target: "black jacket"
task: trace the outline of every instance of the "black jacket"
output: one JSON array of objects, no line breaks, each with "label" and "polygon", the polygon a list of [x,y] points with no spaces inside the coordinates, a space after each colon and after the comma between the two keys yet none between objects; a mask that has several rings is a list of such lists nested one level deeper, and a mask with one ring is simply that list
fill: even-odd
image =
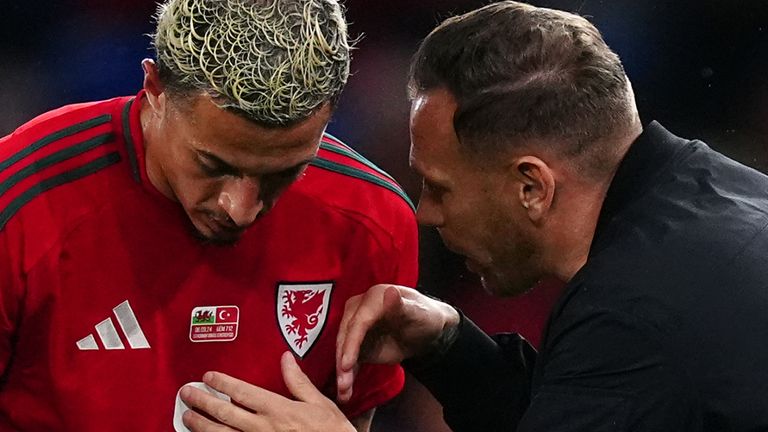
[{"label": "black jacket", "polygon": [[570,281],[550,317],[538,356],[517,335],[507,335],[493,340],[463,318],[458,339],[440,358],[410,361],[405,366],[432,391],[444,407],[445,420],[456,431],[655,431],[768,431],[768,203],[768,177],[727,158],[699,142],[677,138],[654,121],[628,150],[607,193],[586,265]]}]

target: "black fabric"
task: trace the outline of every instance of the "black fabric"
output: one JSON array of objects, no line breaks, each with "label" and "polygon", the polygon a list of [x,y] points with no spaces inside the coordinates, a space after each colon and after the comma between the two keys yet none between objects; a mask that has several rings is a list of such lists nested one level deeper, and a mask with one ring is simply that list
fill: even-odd
[{"label": "black fabric", "polygon": [[[586,265],[573,278],[551,313],[540,351],[531,370],[531,358],[514,350],[495,349],[481,332],[462,331],[450,351],[424,368],[418,376],[443,404],[445,417],[455,432],[481,430],[472,425],[489,425],[484,431],[702,431],[768,431],[768,207],[768,177],[714,152],[701,142],[677,138],[654,121],[629,149],[608,191]],[[477,387],[488,387],[489,395],[477,404]],[[480,384],[471,379],[478,372],[483,378]],[[506,377],[526,377],[529,370],[531,381]]]},{"label": "black fabric", "polygon": [[[519,422],[529,402],[530,389],[529,385],[535,352],[529,344],[517,334],[497,335],[492,339],[462,315],[457,338],[450,348],[438,358],[434,356],[407,360],[403,364],[412,375],[429,389],[443,405],[446,421],[455,431],[482,431],[505,430],[509,425]],[[470,411],[471,417],[464,414]],[[456,393],[459,388],[461,393]]]}]

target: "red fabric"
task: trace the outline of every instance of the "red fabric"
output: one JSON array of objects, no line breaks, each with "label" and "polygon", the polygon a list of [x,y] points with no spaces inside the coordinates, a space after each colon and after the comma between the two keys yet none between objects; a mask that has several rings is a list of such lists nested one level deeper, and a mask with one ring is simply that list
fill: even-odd
[{"label": "red fabric", "polygon": [[[332,284],[326,316],[317,339],[299,363],[316,385],[333,392],[335,339],[345,300],[376,283],[389,282],[414,286],[417,275],[417,237],[413,210],[398,196],[384,187],[312,166],[280,199],[274,209],[247,231],[234,247],[205,245],[189,234],[190,224],[181,208],[158,193],[148,182],[144,168],[138,112],[140,103],[134,103],[129,116],[123,119],[123,108],[130,98],[119,99],[66,107],[34,120],[0,142],[0,165],[34,142],[74,124],[105,114],[112,115],[107,123],[57,139],[1,171],[0,185],[45,157],[103,134],[113,134],[110,142],[50,166],[0,192],[0,216],[29,191],[59,173],[69,172],[102,156],[119,153],[120,161],[88,176],[41,193],[19,208],[0,231],[0,371],[6,379],[0,388],[0,430],[48,431],[53,430],[172,430],[176,393],[186,383],[200,381],[204,371],[218,370],[286,395],[278,361],[294,336],[281,332],[279,287],[292,284]],[[353,417],[391,398],[403,388],[403,374],[399,367],[384,367],[361,373],[353,399],[344,409]],[[127,300],[150,348],[133,348],[114,308]],[[197,324],[206,324],[221,311],[238,312],[235,326],[228,315],[204,331],[229,341],[192,342],[193,311],[199,311]],[[110,318],[125,349],[107,349],[94,326]],[[322,150],[319,155],[373,174],[379,174],[347,157]],[[134,181],[126,139],[134,142],[141,182]],[[76,344],[91,335],[98,349],[81,351]]]},{"label": "red fabric", "polygon": [[534,347],[538,348],[541,342],[542,334],[551,311],[564,288],[564,283],[553,280],[547,280],[540,283],[531,291],[520,296],[509,298],[496,298],[492,297],[481,289],[478,282],[476,286],[462,288],[462,296],[454,300],[464,313],[486,332],[490,334],[505,332],[516,332],[526,338]]}]

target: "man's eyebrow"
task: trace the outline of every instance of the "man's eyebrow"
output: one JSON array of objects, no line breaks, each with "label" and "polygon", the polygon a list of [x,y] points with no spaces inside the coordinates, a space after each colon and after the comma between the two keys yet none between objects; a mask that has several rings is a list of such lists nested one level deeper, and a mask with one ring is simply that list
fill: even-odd
[{"label": "man's eyebrow", "polygon": [[[219,157],[205,150],[198,149],[197,152],[204,157],[209,159],[216,164],[221,166],[224,169],[239,173],[244,173],[246,170],[237,167],[225,161]],[[267,175],[272,174],[277,174],[300,170],[304,166],[309,164],[316,158],[313,156],[289,167],[283,168],[275,172],[263,173]]]},{"label": "man's eyebrow", "polygon": [[413,163],[411,159],[410,167],[417,175],[421,177],[423,181],[433,186],[445,188],[450,186],[450,183],[447,179],[439,177],[435,177],[433,173],[429,174],[418,167],[418,165]]},{"label": "man's eyebrow", "polygon": [[218,165],[221,165],[222,168],[231,169],[235,171],[240,171],[238,168],[228,163],[217,156],[207,151],[203,150],[197,149],[197,153],[201,155],[210,160]]},{"label": "man's eyebrow", "polygon": [[296,164],[292,166],[282,169],[276,173],[284,173],[293,171],[297,171],[304,167],[304,166],[309,164],[316,158],[314,157],[307,159]]},{"label": "man's eyebrow", "polygon": [[438,185],[443,183],[441,179],[437,178],[423,170],[417,165],[412,163],[410,167],[417,175],[421,177],[423,181],[434,185]]}]

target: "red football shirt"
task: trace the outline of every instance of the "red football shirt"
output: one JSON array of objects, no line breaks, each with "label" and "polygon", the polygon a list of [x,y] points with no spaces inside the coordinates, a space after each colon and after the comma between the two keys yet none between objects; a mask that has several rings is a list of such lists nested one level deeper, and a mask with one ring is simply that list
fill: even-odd
[{"label": "red football shirt", "polygon": [[[325,136],[316,159],[303,176],[282,195],[274,209],[250,228],[236,245],[227,247],[204,244],[191,235],[191,224],[181,207],[158,193],[146,178],[142,137],[138,117],[141,95],[65,107],[40,116],[0,141],[0,430],[48,431],[53,430],[172,430],[177,393],[184,384],[199,381],[206,370],[219,370],[287,396],[279,368],[280,353],[292,349],[312,381],[330,395],[335,393],[334,343],[345,300],[379,282],[414,285],[417,275],[417,231],[411,203],[392,179],[333,137]],[[391,398],[402,388],[403,374],[398,367],[372,367],[365,370],[356,384],[354,401],[342,407],[351,418]]]}]

